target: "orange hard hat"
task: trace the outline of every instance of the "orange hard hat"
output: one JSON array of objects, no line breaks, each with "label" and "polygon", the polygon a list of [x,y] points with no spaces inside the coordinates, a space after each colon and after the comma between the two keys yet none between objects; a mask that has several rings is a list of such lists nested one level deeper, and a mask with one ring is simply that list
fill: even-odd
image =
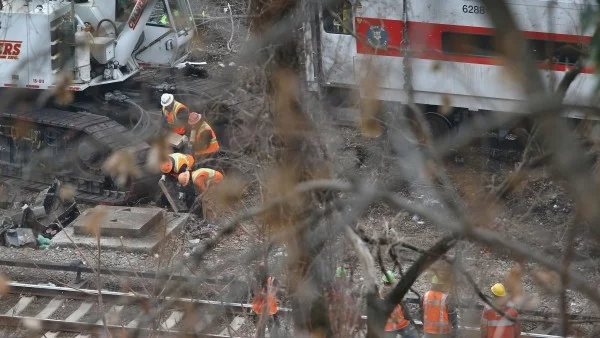
[{"label": "orange hard hat", "polygon": [[190,177],[190,172],[188,171],[186,171],[178,175],[178,179],[179,183],[183,186],[185,186],[189,183]]},{"label": "orange hard hat", "polygon": [[202,115],[195,112],[191,112],[188,119],[188,123],[191,125],[193,125],[201,121],[202,117]]},{"label": "orange hard hat", "polygon": [[168,160],[163,162],[160,167],[162,173],[165,174],[170,173],[173,169],[173,161],[170,157]]},{"label": "orange hard hat", "polygon": [[191,168],[194,164],[195,161],[193,156],[189,155],[190,154],[185,154],[186,157],[188,162],[188,168],[191,169]]}]

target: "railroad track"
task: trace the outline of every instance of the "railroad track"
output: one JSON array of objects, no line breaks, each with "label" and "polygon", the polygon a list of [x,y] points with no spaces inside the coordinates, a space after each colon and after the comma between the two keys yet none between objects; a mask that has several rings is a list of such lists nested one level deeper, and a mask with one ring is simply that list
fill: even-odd
[{"label": "railroad track", "polygon": [[[55,338],[77,334],[76,338],[87,338],[108,330],[115,336],[132,336],[137,335],[166,337],[192,335],[196,337],[223,337],[252,335],[255,329],[253,316],[250,314],[252,305],[245,303],[233,303],[187,298],[153,297],[148,295],[108,291],[39,285],[10,282],[8,294],[0,298],[0,328],[5,330],[2,335],[21,336],[27,332],[29,338],[32,332],[40,333],[40,337]],[[479,328],[471,323],[459,327],[466,337],[477,334]],[[280,308],[282,327],[289,327],[291,309]],[[522,337],[554,338],[559,336],[538,332],[525,332]],[[160,313],[152,313],[161,306],[167,309]],[[418,327],[423,324],[419,321],[415,321]],[[478,310],[472,308],[473,314],[477,314]],[[362,322],[366,322],[366,316],[362,316]],[[101,297],[103,306],[98,305]],[[283,332],[290,336],[291,332]],[[530,318],[529,322],[535,321]]]},{"label": "railroad track", "polygon": [[[142,336],[177,337],[187,334],[199,337],[230,337],[230,332],[234,336],[242,330],[253,330],[254,326],[253,320],[248,315],[252,305],[239,303],[227,303],[187,298],[161,298],[158,303],[154,297],[138,294],[85,289],[25,284],[12,282],[8,285],[10,292],[2,298],[2,312],[0,316],[0,326],[7,330],[13,330],[11,337],[28,331],[28,337],[32,331],[40,333],[40,337],[54,338],[76,334],[78,338],[87,338],[108,330],[115,336],[142,334]],[[156,314],[145,313],[144,309],[156,309],[161,302],[169,302],[168,309],[162,313]],[[104,306],[102,311],[99,304],[100,297]],[[153,320],[147,319],[154,316]]]}]

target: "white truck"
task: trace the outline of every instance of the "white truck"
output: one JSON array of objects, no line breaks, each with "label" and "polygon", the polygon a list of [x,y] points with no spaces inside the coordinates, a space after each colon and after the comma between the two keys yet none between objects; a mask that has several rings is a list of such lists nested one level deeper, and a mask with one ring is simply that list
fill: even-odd
[{"label": "white truck", "polygon": [[[128,87],[129,81],[145,67],[172,67],[186,60],[192,51],[192,39],[197,33],[189,0],[11,0],[0,2],[0,140],[0,181],[17,184],[33,190],[43,189],[56,178],[75,186],[77,199],[94,203],[115,204],[127,203],[144,184],[139,180],[121,188],[102,169],[102,164],[109,154],[124,148],[135,148],[138,162],[142,164],[149,147],[144,138],[131,136],[129,126],[115,120],[115,114],[132,121],[127,109],[137,112],[135,104],[119,105],[102,99],[104,94]],[[76,99],[65,106],[36,105],[36,97],[47,97],[49,93],[65,90],[64,83]],[[163,78],[148,77],[144,84],[152,85],[153,80],[162,85]],[[152,120],[148,116],[138,112],[138,119]],[[155,176],[148,181],[155,187]],[[159,106],[157,97],[153,104]]]}]

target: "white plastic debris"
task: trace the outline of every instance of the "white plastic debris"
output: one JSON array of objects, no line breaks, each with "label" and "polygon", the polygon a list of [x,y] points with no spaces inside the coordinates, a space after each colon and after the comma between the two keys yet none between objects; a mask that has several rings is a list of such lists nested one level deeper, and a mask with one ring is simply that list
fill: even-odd
[{"label": "white plastic debris", "polygon": [[417,224],[421,225],[425,223],[424,221],[417,221]]},{"label": "white plastic debris", "polygon": [[412,218],[413,222],[414,220],[415,222],[420,220],[420,217],[418,215],[414,215]]},{"label": "white plastic debris", "polygon": [[23,318],[22,321],[23,326],[27,329],[33,331],[40,331],[42,328],[41,322],[37,319],[33,318]]},{"label": "white plastic debris", "polygon": [[179,63],[175,65],[175,68],[180,69],[184,68],[188,65],[196,66],[203,65],[207,65],[207,62],[191,62],[187,61],[185,62]]},{"label": "white plastic debris", "polygon": [[190,255],[190,253],[188,252],[186,252],[182,255],[185,257],[189,257]]},{"label": "white plastic debris", "polygon": [[230,62],[228,65],[231,67],[235,66],[236,64],[234,62]]},{"label": "white plastic debris", "polygon": [[188,241],[190,242],[188,243],[193,244],[198,244],[200,241],[200,239],[193,239]]},{"label": "white plastic debris", "polygon": [[225,67],[225,64],[221,62],[218,62],[218,65],[223,68]]}]

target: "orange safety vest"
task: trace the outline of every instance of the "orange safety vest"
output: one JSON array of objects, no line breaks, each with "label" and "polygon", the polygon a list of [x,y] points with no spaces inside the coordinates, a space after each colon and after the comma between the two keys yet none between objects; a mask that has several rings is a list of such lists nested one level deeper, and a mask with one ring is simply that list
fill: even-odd
[{"label": "orange safety vest", "polygon": [[[384,330],[389,332],[392,331],[396,331],[406,327],[411,323],[405,319],[402,308],[401,304],[397,304],[394,310],[390,315],[386,324]],[[380,292],[379,294],[380,297],[383,298]]]},{"label": "orange safety vest", "polygon": [[196,142],[200,142],[200,136],[204,131],[209,130],[211,133],[211,139],[209,144],[207,148],[200,150],[196,150],[195,153],[196,156],[213,153],[218,151],[220,147],[215,134],[213,130],[207,122],[203,121],[197,131],[196,136]]},{"label": "orange safety vest", "polygon": [[276,314],[278,310],[276,294],[276,290],[273,285],[274,277],[268,277],[267,280],[266,291],[264,287],[254,298],[252,304],[252,308],[254,312],[260,315],[262,312],[264,305],[265,297],[267,301],[267,310],[270,315]]},{"label": "orange safety vest", "polygon": [[211,169],[205,168],[201,168],[192,172],[192,181],[199,190],[202,191],[206,190],[211,183],[216,183],[220,182],[223,178],[223,174],[221,172]]},{"label": "orange safety vest", "polygon": [[423,300],[423,332],[433,334],[445,334],[450,333],[451,329],[448,316],[448,312],[446,304],[446,300],[448,295],[440,291],[434,291],[432,290],[425,293]]},{"label": "orange safety vest", "polygon": [[181,109],[187,109],[189,110],[187,106],[176,101],[174,101],[173,110],[169,112],[164,106],[162,109],[163,115],[165,116],[167,123],[172,127],[172,131],[180,135],[185,135],[186,128],[177,123],[177,115]]},{"label": "orange safety vest", "polygon": [[174,153],[169,155],[173,160],[174,164],[172,172],[172,174],[177,175],[181,173],[181,169],[183,165],[187,165],[188,171],[192,167],[194,163],[194,159],[190,156],[188,157],[187,155],[179,153]]},{"label": "orange safety vest", "polygon": [[[481,326],[485,333],[485,337],[494,338],[514,338],[520,336],[520,329],[517,328],[517,323],[511,321],[499,314],[492,308],[487,303],[484,307],[481,319]],[[507,305],[503,310],[507,314],[515,318],[518,316],[518,310]]]},{"label": "orange safety vest", "polygon": [[385,326],[385,331],[396,331],[407,327],[410,323],[405,317],[403,313],[402,307],[399,303],[393,311],[390,316]]}]

